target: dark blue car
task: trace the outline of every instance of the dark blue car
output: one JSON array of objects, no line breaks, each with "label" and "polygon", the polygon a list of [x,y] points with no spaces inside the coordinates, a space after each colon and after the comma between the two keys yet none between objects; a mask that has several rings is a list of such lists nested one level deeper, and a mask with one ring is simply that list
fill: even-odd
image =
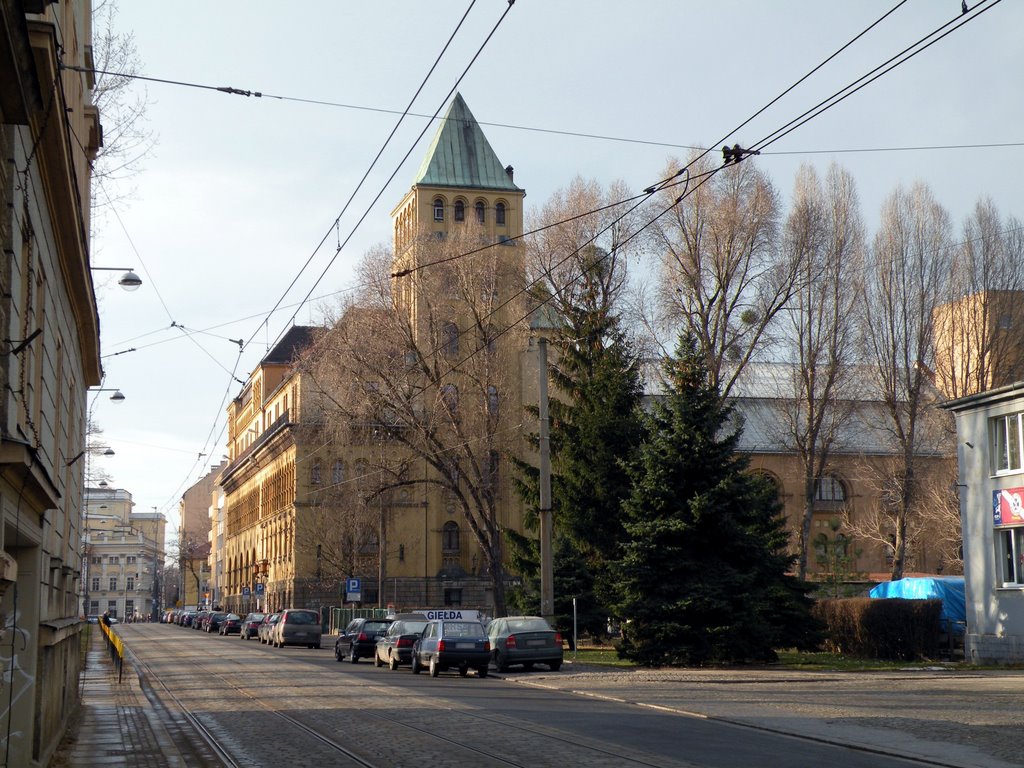
[{"label": "dark blue car", "polygon": [[431,676],[436,677],[442,671],[457,667],[460,676],[466,676],[470,668],[476,669],[479,677],[486,677],[491,656],[490,642],[482,625],[476,621],[434,620],[427,625],[413,648],[411,663],[413,673],[417,674],[424,668],[428,668]]}]

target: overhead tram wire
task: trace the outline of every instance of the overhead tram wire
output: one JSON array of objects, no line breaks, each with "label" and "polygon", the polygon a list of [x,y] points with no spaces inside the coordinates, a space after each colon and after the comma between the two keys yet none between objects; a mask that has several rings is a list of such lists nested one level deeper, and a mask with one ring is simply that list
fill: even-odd
[{"label": "overhead tram wire", "polygon": [[[696,186],[692,189],[687,188],[684,192],[673,201],[671,205],[670,205],[653,219],[649,221],[645,224],[639,228],[627,238],[626,243],[634,237],[638,235],[648,227],[650,226],[663,216],[670,210],[680,203],[684,199],[695,192],[705,183],[713,177],[717,172],[730,165],[727,161],[726,163],[714,169],[710,172],[704,175],[704,176]],[[583,248],[595,241],[602,234],[609,228],[620,221],[626,215],[640,205],[638,204],[632,208],[624,214],[615,220],[610,225],[600,232],[588,240],[571,253],[564,259],[557,264],[556,263],[556,268],[567,262],[571,258],[579,252]],[[486,320],[494,315],[497,311],[503,307],[508,305],[511,301],[523,294],[537,284],[539,279],[534,281],[522,289],[518,291],[511,297],[489,313],[484,319]],[[664,184],[665,186],[659,188],[661,189],[665,189],[669,188],[668,183],[681,174],[688,174],[690,168],[693,164],[702,157],[706,155],[710,150],[706,151],[700,156],[689,163],[674,176],[659,182],[659,184]],[[933,41],[919,50],[910,55],[907,59],[912,57],[932,44],[943,38],[956,29],[957,29],[972,18],[976,18],[980,14],[976,14],[968,18],[966,18],[959,24],[958,24],[944,34],[939,38]],[[485,348],[486,347],[478,347],[465,358],[454,364],[450,367],[448,372],[455,370],[460,366],[466,362]],[[521,322],[525,321],[529,317],[529,313],[520,318],[516,321],[510,325],[498,332],[497,336],[495,338],[499,337],[513,328]],[[947,22],[947,24],[942,25],[939,29],[930,33],[922,38],[916,45],[925,40],[935,35],[939,31],[947,26],[951,23],[955,23],[959,18],[964,18],[961,14],[958,18],[953,20],[953,22]],[[788,133],[795,129],[796,127],[800,127],[811,119],[823,113],[826,110],[822,110],[810,116],[808,119],[804,120],[797,125],[790,129],[785,132]],[[883,74],[886,74],[896,67],[891,67],[875,77],[872,78],[857,88],[858,91],[859,88],[872,82]],[[863,76],[852,82],[855,84],[867,77],[878,70],[878,68],[876,68],[867,74],[867,75]],[[747,156],[747,153],[736,158],[736,163],[731,164],[735,164],[741,161],[743,157]],[[915,46],[911,46],[911,47],[906,49],[896,56],[901,55]],[[785,128],[791,125],[795,121],[791,121],[788,123],[783,127]],[[992,5],[998,4],[1002,0],[996,0]],[[749,120],[743,122],[741,125],[746,125]],[[551,297],[549,297],[544,303],[550,301]],[[901,1],[896,7],[903,4]],[[759,114],[763,111],[763,107],[758,113]],[[890,59],[886,64],[892,61],[894,59]],[[845,88],[837,93],[842,93]],[[862,33],[856,37],[860,37],[863,33]],[[879,66],[885,67],[885,64]],[[768,135],[770,136],[774,135],[774,133]],[[887,13],[883,18],[889,14]],[[606,256],[602,258],[609,258]],[[726,136],[732,135],[731,133]],[[847,86],[848,89],[851,86]],[[835,103],[839,103],[837,100]],[[461,331],[459,335],[462,335]],[[988,10],[987,8],[984,10]]]},{"label": "overhead tram wire", "polygon": [[965,14],[961,13],[910,45],[874,69],[857,79],[754,144],[750,146],[749,151],[758,152],[762,149],[773,144],[807,122],[819,116],[879,78],[892,71],[999,4],[1003,0],[994,0],[976,13],[974,13],[982,3],[977,4]]},{"label": "overhead tram wire", "polygon": [[[262,327],[268,325],[271,317],[294,286],[331,235],[340,225],[341,220],[405,119],[414,102],[418,98],[474,6],[477,0],[472,0],[418,87],[404,110],[345,203],[342,209],[320,241],[287,287],[274,307],[245,342],[246,346],[251,343]],[[328,268],[332,265],[342,247],[340,242],[333,258],[329,261]],[[282,332],[277,338],[281,338]]]},{"label": "overhead tram wire", "polygon": [[[342,250],[351,239],[403,166],[431,125],[429,121],[412,143],[393,171],[347,235],[344,241],[340,243],[334,255],[329,261],[304,298],[303,305],[307,301],[313,292],[326,275]],[[435,112],[435,116],[439,114],[457,90],[459,85],[468,73],[511,10],[515,0],[507,0],[506,8],[459,76]],[[277,337],[274,343],[282,337],[288,326],[287,322]],[[300,310],[296,310],[288,321],[293,321]]]},{"label": "overhead tram wire", "polygon": [[[900,0],[893,7],[858,33],[776,96],[707,148],[692,147],[701,153],[681,169],[672,175],[644,188],[644,193],[571,217],[511,239],[516,240],[564,223],[623,204],[674,186],[673,181],[689,170],[691,166],[711,152],[716,150],[718,145],[725,141],[792,91],[864,36],[908,1]],[[489,245],[460,255],[456,255],[443,260],[415,267],[412,271],[416,271],[423,267],[454,260],[462,255],[468,255],[485,250]],[[404,276],[405,271],[392,275],[395,277]]]}]

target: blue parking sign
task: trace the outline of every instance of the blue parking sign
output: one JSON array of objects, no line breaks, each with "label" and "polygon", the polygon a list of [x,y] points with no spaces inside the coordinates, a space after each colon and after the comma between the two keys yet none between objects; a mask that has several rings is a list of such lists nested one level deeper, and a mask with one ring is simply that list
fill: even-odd
[{"label": "blue parking sign", "polygon": [[351,592],[361,592],[361,578],[348,578],[347,581],[346,591]]},{"label": "blue parking sign", "polygon": [[255,584],[255,594],[258,596],[263,596],[265,592],[265,586],[262,582]]}]

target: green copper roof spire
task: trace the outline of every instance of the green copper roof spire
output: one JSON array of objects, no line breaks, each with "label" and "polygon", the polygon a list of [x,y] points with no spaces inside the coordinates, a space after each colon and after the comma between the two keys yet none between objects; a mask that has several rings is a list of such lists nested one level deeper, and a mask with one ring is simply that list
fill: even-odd
[{"label": "green copper roof spire", "polygon": [[494,152],[461,95],[457,93],[449,107],[413,183],[421,185],[507,190],[518,190]]}]

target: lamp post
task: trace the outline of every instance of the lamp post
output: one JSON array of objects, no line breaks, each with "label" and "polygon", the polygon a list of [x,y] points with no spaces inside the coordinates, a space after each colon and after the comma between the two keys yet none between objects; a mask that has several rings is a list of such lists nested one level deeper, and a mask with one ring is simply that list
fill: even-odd
[{"label": "lamp post", "polygon": [[91,393],[96,392],[113,392],[109,399],[113,402],[117,403],[121,403],[126,399],[124,394],[118,388],[91,388],[87,391]]}]

